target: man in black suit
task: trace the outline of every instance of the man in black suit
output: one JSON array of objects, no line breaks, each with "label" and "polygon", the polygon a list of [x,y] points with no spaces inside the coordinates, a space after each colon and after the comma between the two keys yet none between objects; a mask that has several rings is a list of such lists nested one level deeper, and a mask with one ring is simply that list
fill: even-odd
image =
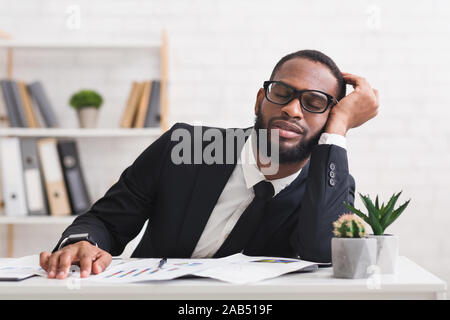
[{"label": "man in black suit", "polygon": [[[138,234],[148,219],[148,225],[132,257],[220,257],[239,252],[250,255],[295,257],[310,261],[331,262],[332,222],[346,211],[343,201],[354,203],[355,181],[349,173],[345,137],[348,130],[357,127],[376,116],[378,109],[378,93],[363,77],[341,72],[331,59],[318,51],[303,50],[285,56],[275,67],[270,78],[257,93],[255,108],[256,119],[253,127],[228,129],[201,127],[177,123],[147,148],[122,174],[116,184],[84,214],[79,216],[65,231],[52,253],[42,251],[39,262],[51,278],[65,279],[71,264],[80,264],[82,277],[101,272],[110,264],[113,255],[120,255],[127,243]],[[346,96],[345,84],[353,85],[354,91]],[[212,142],[226,142],[211,148]],[[264,130],[268,130],[266,135],[260,135]],[[263,153],[264,142],[267,150]]]}]

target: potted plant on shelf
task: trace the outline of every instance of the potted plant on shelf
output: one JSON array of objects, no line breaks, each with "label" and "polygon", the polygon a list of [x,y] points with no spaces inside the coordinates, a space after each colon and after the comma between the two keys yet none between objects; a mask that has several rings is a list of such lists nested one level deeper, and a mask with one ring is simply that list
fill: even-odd
[{"label": "potted plant on shelf", "polygon": [[331,249],[332,247],[332,261],[334,277],[355,279],[358,278],[367,278],[369,275],[368,268],[376,263],[376,239],[365,237],[366,233],[363,221],[354,214],[348,213],[342,215],[333,224],[335,237],[332,238]]},{"label": "potted plant on shelf", "polygon": [[344,205],[350,210],[361,218],[372,227],[373,234],[367,236],[377,240],[377,265],[380,269],[380,273],[389,274],[395,273],[399,248],[398,237],[394,235],[384,233],[387,227],[389,226],[399,217],[409,204],[410,200],[407,201],[395,210],[395,205],[402,192],[401,190],[398,194],[393,194],[387,204],[382,203],[380,207],[378,196],[376,196],[375,203],[367,196],[363,196],[360,192],[359,194],[363,203],[367,210],[367,215],[344,201]]},{"label": "potted plant on shelf", "polygon": [[77,112],[79,123],[81,128],[92,128],[96,127],[97,118],[98,114],[98,110],[102,104],[103,100],[101,96],[96,91],[92,90],[81,90],[71,96],[70,100],[70,104]]}]

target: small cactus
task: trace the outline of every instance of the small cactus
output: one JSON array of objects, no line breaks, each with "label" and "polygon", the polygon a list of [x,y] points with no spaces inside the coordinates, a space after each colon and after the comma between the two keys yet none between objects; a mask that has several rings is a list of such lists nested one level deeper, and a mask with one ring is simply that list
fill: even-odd
[{"label": "small cactus", "polygon": [[361,238],[366,235],[366,231],[364,227],[363,221],[355,215],[351,213],[340,215],[339,219],[333,222],[334,231],[333,232],[335,236],[343,238]]}]

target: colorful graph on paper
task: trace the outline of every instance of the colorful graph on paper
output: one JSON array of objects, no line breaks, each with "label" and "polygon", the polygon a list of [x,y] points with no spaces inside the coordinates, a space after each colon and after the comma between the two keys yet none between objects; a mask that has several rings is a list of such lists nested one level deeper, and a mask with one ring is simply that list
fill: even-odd
[{"label": "colorful graph on paper", "polygon": [[288,263],[299,262],[299,261],[283,259],[262,259],[258,260],[255,260],[250,262],[267,263],[281,263],[285,264]]},{"label": "colorful graph on paper", "polygon": [[195,273],[208,267],[215,266],[217,263],[216,259],[170,259],[161,267],[159,267],[159,263],[160,259],[141,259],[132,261],[110,268],[103,273],[90,277],[92,280],[104,282],[133,282],[149,280],[167,280]]}]

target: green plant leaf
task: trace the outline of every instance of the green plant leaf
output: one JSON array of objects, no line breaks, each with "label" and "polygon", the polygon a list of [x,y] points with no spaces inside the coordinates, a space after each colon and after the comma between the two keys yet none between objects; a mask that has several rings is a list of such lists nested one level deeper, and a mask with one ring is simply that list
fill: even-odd
[{"label": "green plant leaf", "polygon": [[379,203],[378,195],[377,194],[375,202],[375,207],[378,209],[376,210],[380,210]]},{"label": "green plant leaf", "polygon": [[398,194],[394,194],[390,199],[383,213],[382,214],[382,218],[380,222],[383,228],[385,229],[385,225],[392,215],[393,211],[394,213],[394,208],[397,201],[402,192],[401,190]]},{"label": "green plant leaf", "polygon": [[69,101],[70,105],[75,109],[78,110],[85,107],[91,107],[100,108],[103,102],[103,99],[100,94],[93,90],[81,90],[72,95]]},{"label": "green plant leaf", "polygon": [[369,224],[368,216],[363,213],[359,210],[355,208],[349,204],[344,201],[343,204],[351,211],[361,218],[367,223]]},{"label": "green plant leaf", "polygon": [[397,219],[406,208],[408,206],[411,199],[407,201],[396,210],[393,212],[390,218],[386,223],[385,227],[383,228],[385,229]]},{"label": "green plant leaf", "polygon": [[380,214],[383,215],[383,213],[385,210],[385,205],[383,202],[380,209]]},{"label": "green plant leaf", "polygon": [[362,200],[368,211],[369,216],[368,223],[371,227],[375,235],[382,235],[384,231],[384,230],[381,225],[379,219],[379,210],[376,209],[372,201],[369,197],[363,196],[360,192],[359,194]]}]

